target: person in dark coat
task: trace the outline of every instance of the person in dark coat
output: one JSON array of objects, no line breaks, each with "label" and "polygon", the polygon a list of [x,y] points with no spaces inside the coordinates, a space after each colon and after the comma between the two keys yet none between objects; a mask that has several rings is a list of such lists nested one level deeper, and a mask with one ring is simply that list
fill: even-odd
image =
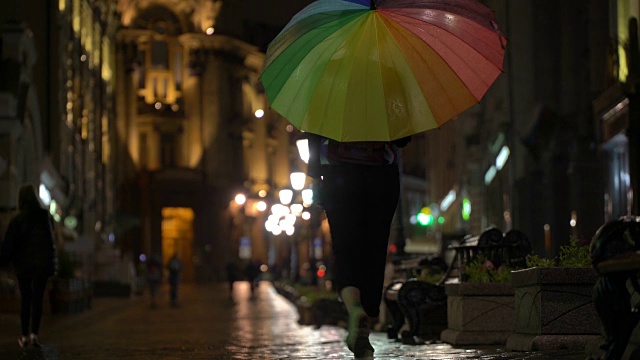
[{"label": "person in dark coat", "polygon": [[153,256],[148,260],[147,271],[147,275],[149,286],[149,291],[151,303],[150,304],[151,308],[157,308],[157,303],[156,299],[160,284],[161,280],[161,266],[162,262],[158,256]]},{"label": "person in dark coat", "polygon": [[244,274],[250,286],[250,291],[251,297],[255,297],[255,289],[258,284],[259,276],[261,272],[258,264],[254,259],[249,260],[244,269]]},{"label": "person in dark coat", "polygon": [[174,253],[167,264],[167,268],[169,272],[170,298],[171,302],[171,306],[177,307],[177,301],[179,280],[183,265],[179,258],[177,253]]},{"label": "person in dark coat", "polygon": [[43,307],[43,299],[48,279],[55,274],[57,267],[57,261],[53,230],[54,222],[49,212],[42,208],[36,196],[34,185],[27,184],[20,187],[18,202],[18,211],[9,224],[2,244],[0,248],[0,267],[11,263],[14,268],[18,282],[20,294],[20,307],[21,335],[18,342],[21,347],[29,345],[41,347],[38,337]]}]

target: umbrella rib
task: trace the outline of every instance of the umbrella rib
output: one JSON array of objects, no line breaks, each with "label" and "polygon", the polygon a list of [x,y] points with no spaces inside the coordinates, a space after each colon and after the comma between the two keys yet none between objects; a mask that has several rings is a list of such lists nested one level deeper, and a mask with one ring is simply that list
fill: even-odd
[{"label": "umbrella rib", "polygon": [[[466,65],[468,65],[472,69],[474,64],[470,62],[471,60],[460,55],[458,51],[447,42],[443,41],[436,36],[431,34],[422,27],[417,26],[412,28],[409,27],[409,22],[394,21],[393,18],[400,17],[414,21],[421,21],[410,16],[396,13],[387,13],[391,21],[393,21],[411,33],[411,35],[419,39],[428,46],[430,43],[423,39],[417,34],[414,32],[419,31],[425,34],[432,39],[448,49],[450,53]],[[490,77],[493,79],[489,79],[482,76],[475,75],[475,79],[479,80],[484,85],[480,95],[474,97],[479,101],[495,79],[496,74],[490,73],[484,73],[485,77]],[[473,52],[481,57],[502,74],[503,68],[499,67],[482,53],[475,51]],[[444,30],[447,33],[466,44],[472,49],[476,49],[467,42],[448,31]],[[434,24],[425,22],[425,24],[442,29],[441,27]],[[460,80],[467,84],[460,75],[455,71],[454,71]],[[450,61],[445,60],[439,52],[435,52],[447,63]]]},{"label": "umbrella rib", "polygon": [[382,9],[428,9],[452,13],[466,18],[480,25],[489,29],[495,29],[494,25],[496,21],[494,10],[476,0],[382,0],[378,2],[378,7]]},{"label": "umbrella rib", "polygon": [[[486,59],[489,63],[495,64],[484,52],[478,51],[476,46],[468,41],[466,37],[462,37],[451,31],[451,26],[450,28],[443,26],[443,22],[439,20],[437,16],[432,16],[428,17],[433,21],[426,21],[422,19],[419,19],[413,16],[407,15],[397,11],[392,11],[395,9],[384,9],[382,11],[399,17],[416,20],[435,27],[444,31],[459,39],[470,47],[476,50],[478,54]],[[463,16],[453,13],[456,15],[479,26],[481,25]],[[491,45],[480,39],[481,42],[487,46],[483,48],[492,49]],[[400,8],[403,9],[422,11],[426,9],[412,8]],[[493,30],[496,34],[496,38],[500,41],[500,32]],[[433,10],[431,11],[447,14],[447,11]],[[467,31],[463,31],[467,34],[471,34],[471,37],[477,38],[474,34]],[[462,31],[461,27],[455,27],[454,30]],[[503,57],[499,54],[495,54],[497,59]],[[504,71],[502,66],[497,66],[500,71]],[[402,26],[408,29],[402,22],[397,22]],[[504,46],[500,44],[500,48],[502,51]],[[420,30],[424,31],[421,27]]]},{"label": "umbrella rib", "polygon": [[[378,76],[379,76],[381,80],[383,77],[382,64],[380,61],[377,62],[378,66],[377,68],[378,72]],[[385,90],[386,90],[384,86],[382,81],[380,81],[382,93],[383,93],[383,99],[387,99],[387,94]],[[380,49],[380,40],[377,35],[377,29],[376,30],[376,36],[377,48]],[[388,130],[387,133],[391,133],[390,125],[387,121],[387,126]],[[396,73],[393,74],[396,76],[396,80],[398,80],[398,77]],[[377,28],[377,24],[376,23],[376,28]],[[380,54],[377,55],[380,56]]]},{"label": "umbrella rib", "polygon": [[[454,50],[456,49],[450,45],[450,43],[445,42],[435,37],[432,37],[445,47],[451,51],[449,52],[458,59],[465,64],[469,64],[464,57],[460,56],[459,52]],[[422,40],[421,38],[402,23],[397,23],[406,29],[414,36]],[[476,78],[480,80],[487,88],[492,84],[484,80],[482,77],[476,76]],[[454,72],[461,82],[466,83],[458,73],[455,70]],[[477,54],[486,60],[490,63],[491,62],[487,57],[480,53]],[[424,33],[428,33],[423,29],[418,27],[418,30]],[[397,14],[395,15],[408,18],[414,19],[413,18]],[[450,63],[447,61],[438,53],[438,54],[446,63]],[[468,43],[461,39],[464,43],[468,45]],[[441,28],[436,25],[432,25],[439,28]],[[447,33],[451,33],[447,31]]]},{"label": "umbrella rib", "polygon": [[[283,78],[289,78],[295,74],[299,77],[299,65],[308,60],[308,54],[320,44],[332,38],[333,34],[346,26],[349,26],[349,22],[335,20],[330,22],[326,23],[321,27],[306,32],[292,43],[293,44],[272,60],[261,76],[261,79],[268,72],[270,79]],[[272,101],[278,97],[280,93],[286,86],[286,80],[279,86],[274,86],[275,84],[271,82],[271,86],[266,89],[268,94]],[[320,29],[329,25],[332,29],[330,35],[325,31],[315,32]],[[359,15],[355,13],[344,19],[354,18]],[[291,67],[294,62],[296,67]]]},{"label": "umbrella rib", "polygon": [[[447,99],[450,104],[457,104],[454,100],[455,96],[449,93],[451,91],[446,91],[447,87],[444,83],[442,83],[436,75],[432,78],[437,81],[443,91],[442,93]],[[429,68],[431,72],[435,74],[436,72],[431,66],[430,64],[423,55],[423,52],[418,48],[414,46],[412,41],[407,41],[407,44],[412,47],[413,50],[422,57],[424,65]],[[406,40],[408,36],[418,39],[419,41],[423,41],[419,37],[412,32],[405,28],[408,31],[402,32],[397,32],[398,36],[403,36]],[[442,119],[438,120],[434,112],[434,118],[439,128],[442,123],[450,119]],[[456,72],[452,71],[455,76],[460,82],[461,84],[465,84],[464,82]],[[475,97],[465,85],[465,89],[475,100]],[[438,54],[434,51],[443,62],[448,65],[446,61]],[[430,100],[429,97],[425,95],[425,99],[429,104]],[[406,52],[401,47],[400,50],[406,57]]]},{"label": "umbrella rib", "polygon": [[[357,41],[355,49],[360,49],[364,42],[364,38],[363,33],[365,32],[360,32],[357,40],[354,36],[350,40]],[[364,52],[357,52],[357,55],[353,57],[352,61],[348,64],[345,62],[341,62],[341,64],[348,65],[348,73],[353,74],[352,70],[357,56]],[[344,120],[342,123],[343,125],[341,129],[341,133],[344,134],[346,131],[345,127],[347,124]],[[365,89],[368,82],[366,76],[364,79],[365,83]],[[362,130],[368,130],[368,126],[364,125]],[[371,21],[371,16],[364,21],[367,22]],[[368,104],[365,104],[365,112],[368,108]],[[346,114],[343,113],[342,115],[344,118]],[[348,83],[352,82],[349,78]],[[363,28],[367,26],[369,25],[363,25]],[[369,62],[366,62],[368,68]],[[334,87],[332,84],[332,88]],[[367,118],[365,115],[365,119]],[[349,40],[344,41],[350,41]],[[346,106],[345,109],[346,112]]]},{"label": "umbrella rib", "polygon": [[[358,26],[359,21],[355,19],[349,22],[339,29],[341,30],[326,38],[316,46],[313,50],[307,53],[298,65],[305,63],[306,68],[322,69],[315,72],[316,75],[321,73],[324,74],[330,61],[338,51],[344,48],[344,44],[348,36],[339,35],[339,32],[345,35],[350,33],[354,27]],[[315,84],[318,80],[314,77],[308,81],[306,80],[311,77],[311,72],[304,71],[301,73],[304,78],[299,78],[297,83],[308,83],[308,88],[312,89],[310,98],[319,98],[315,95],[320,90]],[[326,118],[333,107],[330,107],[331,98],[329,95],[321,108],[322,113],[318,113],[317,107],[313,107],[317,110],[313,115],[314,119],[320,116]],[[305,91],[296,91],[287,102],[289,104],[299,104],[299,101],[305,101],[301,97],[305,95]],[[330,82],[328,94],[333,94],[333,89],[340,84],[337,82]],[[309,108],[308,106],[304,118],[300,124],[302,129],[309,116]],[[328,76],[326,75],[320,75],[320,78]],[[322,48],[317,47],[322,43]],[[300,76],[299,72],[296,76]],[[315,79],[317,81],[310,81]]]}]

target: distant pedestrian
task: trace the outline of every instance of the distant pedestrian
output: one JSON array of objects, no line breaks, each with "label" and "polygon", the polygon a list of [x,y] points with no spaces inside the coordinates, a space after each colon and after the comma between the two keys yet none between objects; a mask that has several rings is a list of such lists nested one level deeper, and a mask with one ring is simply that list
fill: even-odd
[{"label": "distant pedestrian", "polygon": [[153,308],[157,307],[156,298],[160,283],[161,277],[161,271],[160,266],[161,262],[155,257],[149,259],[147,270],[147,279],[149,284],[149,288],[151,307]]},{"label": "distant pedestrian", "polygon": [[54,223],[50,213],[41,207],[33,185],[27,184],[20,187],[18,199],[18,212],[10,222],[0,250],[0,267],[12,262],[18,281],[20,296],[20,307],[21,335],[18,340],[19,346],[24,347],[30,345],[37,347],[42,347],[38,337],[43,307],[43,300],[48,278],[54,275],[57,267],[57,261],[54,237]]},{"label": "distant pedestrian", "polygon": [[231,262],[226,265],[226,269],[228,286],[228,294],[229,298],[233,298],[233,293],[234,283],[239,280],[239,276],[240,276],[238,267],[236,263],[235,262]]},{"label": "distant pedestrian", "polygon": [[255,289],[257,285],[257,281],[259,280],[260,270],[258,263],[254,259],[249,260],[244,270],[245,276],[250,286],[251,297],[254,297],[255,293]]},{"label": "distant pedestrian", "polygon": [[169,280],[170,290],[171,306],[176,307],[177,305],[178,287],[180,278],[180,274],[182,271],[182,263],[178,257],[178,253],[174,253],[174,254],[170,259],[167,265],[169,272]]}]

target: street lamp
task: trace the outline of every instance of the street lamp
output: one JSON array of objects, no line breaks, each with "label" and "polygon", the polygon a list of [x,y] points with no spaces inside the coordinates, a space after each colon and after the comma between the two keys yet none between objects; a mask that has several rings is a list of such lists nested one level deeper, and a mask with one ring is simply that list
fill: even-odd
[{"label": "street lamp", "polygon": [[279,191],[279,197],[281,204],[287,205],[290,204],[293,198],[293,191],[289,189],[283,189]]},{"label": "street lamp", "polygon": [[311,189],[303,189],[301,193],[304,207],[308,207],[312,205],[313,203],[313,190]]},{"label": "street lamp", "polygon": [[306,174],[302,172],[294,172],[290,174],[290,176],[291,184],[294,190],[299,191],[303,189],[305,185],[306,181]]},{"label": "street lamp", "polygon": [[300,216],[302,213],[304,209],[303,205],[298,203],[294,204],[293,203],[290,207],[291,213],[295,215],[296,216]]},{"label": "street lamp", "polygon": [[239,193],[235,196],[235,200],[236,204],[241,205],[243,205],[246,201],[246,196],[244,194],[240,193]]},{"label": "street lamp", "polygon": [[[310,210],[306,209],[312,205],[313,201],[313,191],[305,188],[307,177],[306,173],[301,171],[295,171],[290,174],[291,187],[283,189],[278,192],[278,196],[280,203],[272,206],[271,209],[272,214],[268,216],[265,225],[265,230],[275,236],[286,235],[291,248],[290,252],[291,272],[296,280],[299,273],[298,268],[298,250],[297,246],[302,237],[308,237],[308,233],[309,221],[312,216]],[[296,145],[301,160],[308,164],[309,158],[309,140],[306,138],[297,138]],[[304,229],[299,234],[295,234],[299,229]],[[301,223],[298,218],[304,219],[304,223]],[[310,253],[312,244],[310,240]],[[309,260],[313,261],[312,255]],[[298,166],[292,166],[294,169]]]},{"label": "street lamp", "polygon": [[309,140],[306,138],[298,138],[300,139],[296,140],[296,145],[301,159],[306,163],[308,163],[310,154],[309,151]]}]

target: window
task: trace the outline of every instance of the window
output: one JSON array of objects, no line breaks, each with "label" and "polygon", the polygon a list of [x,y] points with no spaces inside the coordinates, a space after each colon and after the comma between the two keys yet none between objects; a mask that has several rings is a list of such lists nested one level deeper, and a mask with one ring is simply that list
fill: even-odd
[{"label": "window", "polygon": [[174,167],[178,164],[176,163],[177,147],[177,136],[174,134],[160,134],[161,160],[161,165],[164,167]]},{"label": "window", "polygon": [[152,69],[157,69],[166,70],[169,68],[168,51],[168,46],[166,42],[162,41],[152,41],[151,44],[151,65],[150,63]]}]

